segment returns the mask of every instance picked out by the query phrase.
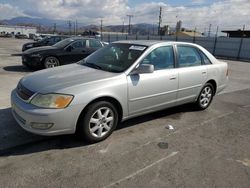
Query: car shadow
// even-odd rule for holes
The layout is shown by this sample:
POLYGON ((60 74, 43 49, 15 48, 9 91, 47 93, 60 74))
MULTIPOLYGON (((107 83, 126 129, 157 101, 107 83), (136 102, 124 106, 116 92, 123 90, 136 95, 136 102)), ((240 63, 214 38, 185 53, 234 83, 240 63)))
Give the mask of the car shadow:
POLYGON ((3 67, 4 70, 10 72, 25 72, 29 73, 30 72, 34 72, 32 70, 22 65, 15 65, 13 66, 9 66, 3 67))
MULTIPOLYGON (((35 135, 27 132, 20 128, 18 124, 17 124, 12 116, 11 111, 11 107, 6 109, 0 109, 0 128, 5 131, 0 133, 0 157, 7 156, 12 156, 29 154, 51 150, 56 149, 67 149, 88 146, 92 144, 90 144, 78 139, 73 135, 68 135, 54 136, 48 137, 35 135), (4 121, 2 117, 6 117, 4 121), (7 130, 11 128, 11 131, 7 130), (17 138, 18 140, 14 139, 17 138), (15 142, 12 144, 10 143, 15 142)), ((181 113, 185 112, 196 111, 191 105, 183 105, 176 107, 156 112, 128 120, 124 122, 120 123, 116 130, 126 129, 126 128, 134 126, 141 123, 160 118, 165 118, 181 119, 181 113)))

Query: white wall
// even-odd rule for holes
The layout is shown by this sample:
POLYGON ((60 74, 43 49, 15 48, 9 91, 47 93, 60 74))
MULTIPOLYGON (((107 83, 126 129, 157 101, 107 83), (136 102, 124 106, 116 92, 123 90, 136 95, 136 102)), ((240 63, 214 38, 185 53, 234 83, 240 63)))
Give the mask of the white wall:
POLYGON ((0 25, 0 32, 10 33, 14 32, 14 34, 21 33, 19 34, 24 34, 28 36, 30 35, 28 34, 35 34, 37 31, 38 30, 34 27, 17 26, 12 26, 0 25))

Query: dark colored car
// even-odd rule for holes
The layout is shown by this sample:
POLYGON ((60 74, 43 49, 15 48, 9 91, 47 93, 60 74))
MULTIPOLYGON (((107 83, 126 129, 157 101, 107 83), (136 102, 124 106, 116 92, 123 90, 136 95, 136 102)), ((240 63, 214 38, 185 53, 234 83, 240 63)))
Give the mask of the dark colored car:
POLYGON ((22 51, 24 51, 31 48, 45 46, 51 46, 64 39, 68 38, 68 36, 61 36, 57 35, 59 36, 48 36, 39 41, 35 42, 33 42, 25 43, 22 48, 22 51))
POLYGON ((65 39, 59 42, 52 46, 37 47, 37 48, 30 49, 22 53, 22 64, 30 68, 37 69, 46 68, 50 68, 58 66, 77 62, 86 57, 98 49, 104 46, 104 43, 99 40, 90 38, 76 37, 78 38, 71 38, 65 39))
POLYGON ((19 33, 15 35, 15 38, 20 39, 28 39, 28 36, 24 34, 19 34, 19 33))

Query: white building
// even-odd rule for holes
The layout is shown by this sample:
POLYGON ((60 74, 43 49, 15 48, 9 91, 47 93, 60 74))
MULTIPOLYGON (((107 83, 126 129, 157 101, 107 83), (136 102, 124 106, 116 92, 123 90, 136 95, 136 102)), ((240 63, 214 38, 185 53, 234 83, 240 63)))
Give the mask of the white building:
POLYGON ((5 34, 7 33, 15 35, 18 34, 24 34, 28 36, 31 34, 35 34, 37 32, 37 28, 36 27, 20 26, 3 25, 0 25, 0 33, 4 33, 5 34))

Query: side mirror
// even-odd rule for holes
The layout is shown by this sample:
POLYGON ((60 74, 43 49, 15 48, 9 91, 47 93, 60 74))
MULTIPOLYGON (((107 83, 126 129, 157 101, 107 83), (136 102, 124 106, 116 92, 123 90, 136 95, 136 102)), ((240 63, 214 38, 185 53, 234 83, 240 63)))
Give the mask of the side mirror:
POLYGON ((153 73, 154 71, 154 65, 150 64, 140 64, 139 67, 138 67, 131 72, 132 76, 134 74, 138 74, 153 73))

